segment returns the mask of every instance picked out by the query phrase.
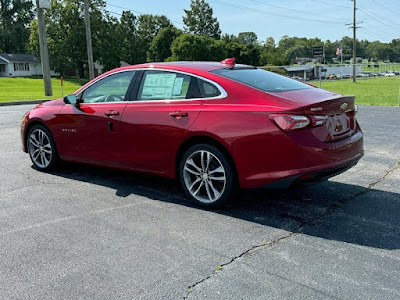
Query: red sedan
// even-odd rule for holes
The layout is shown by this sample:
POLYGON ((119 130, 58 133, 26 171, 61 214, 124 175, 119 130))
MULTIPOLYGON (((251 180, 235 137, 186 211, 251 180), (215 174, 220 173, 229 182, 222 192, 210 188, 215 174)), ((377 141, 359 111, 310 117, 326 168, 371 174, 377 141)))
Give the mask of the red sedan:
POLYGON ((233 58, 220 62, 182 62, 145 64, 125 67, 113 70, 98 77, 64 99, 51 101, 39 105, 25 115, 22 123, 21 134, 23 150, 29 154, 35 167, 43 172, 52 169, 59 160, 78 162, 140 172, 179 179, 187 197, 203 205, 216 206, 225 203, 237 188, 277 187, 284 188, 296 183, 325 180, 346 170, 356 164, 363 154, 363 135, 355 117, 356 109, 353 96, 344 96, 311 86, 283 76, 249 66, 235 64, 233 58))

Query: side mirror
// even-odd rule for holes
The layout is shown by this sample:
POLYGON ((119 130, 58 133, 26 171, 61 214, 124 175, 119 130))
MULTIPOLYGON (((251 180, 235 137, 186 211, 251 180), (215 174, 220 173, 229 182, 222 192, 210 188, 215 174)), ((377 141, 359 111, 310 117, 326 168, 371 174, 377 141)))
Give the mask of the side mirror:
POLYGON ((80 102, 77 98, 75 94, 71 94, 64 97, 64 103, 66 104, 70 104, 76 106, 74 107, 79 107, 80 103, 80 102))

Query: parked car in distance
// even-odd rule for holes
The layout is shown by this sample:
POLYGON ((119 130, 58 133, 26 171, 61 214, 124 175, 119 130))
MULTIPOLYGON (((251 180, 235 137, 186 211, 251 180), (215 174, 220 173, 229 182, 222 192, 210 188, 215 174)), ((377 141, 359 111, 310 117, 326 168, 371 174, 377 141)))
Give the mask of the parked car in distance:
POLYGON ((387 77, 391 77, 397 75, 393 72, 387 72, 387 74, 386 72, 384 76, 387 77))
POLYGON ((48 171, 55 167, 60 160, 83 163, 156 175, 178 180, 188 198, 202 205, 214 207, 226 203, 238 188, 257 188, 261 187, 286 188, 292 185, 325 180, 354 166, 363 155, 363 135, 355 116, 357 111, 353 96, 344 96, 328 91, 270 72, 245 65, 235 64, 234 59, 227 59, 221 62, 186 62, 152 63, 123 67, 104 73, 65 98, 40 104, 25 114, 21 127, 22 150, 29 154, 35 168, 42 171, 48 171))
POLYGON ((334 74, 331 74, 327 76, 327 79, 330 80, 337 80, 338 78, 338 76, 334 74))
POLYGON ((344 74, 340 77, 343 79, 350 79, 351 77, 351 75, 349 74, 344 74))

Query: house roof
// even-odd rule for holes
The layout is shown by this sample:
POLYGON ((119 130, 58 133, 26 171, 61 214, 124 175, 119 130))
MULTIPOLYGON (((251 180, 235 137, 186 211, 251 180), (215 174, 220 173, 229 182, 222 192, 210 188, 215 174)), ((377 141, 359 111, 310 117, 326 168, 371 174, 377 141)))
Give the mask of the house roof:
POLYGON ((3 61, 7 62, 5 63, 12 62, 39 62, 39 59, 37 58, 32 54, 9 54, 1 53, 0 56, 0 62, 3 61))
POLYGON ((7 64, 7 61, 0 57, 0 64, 7 64))

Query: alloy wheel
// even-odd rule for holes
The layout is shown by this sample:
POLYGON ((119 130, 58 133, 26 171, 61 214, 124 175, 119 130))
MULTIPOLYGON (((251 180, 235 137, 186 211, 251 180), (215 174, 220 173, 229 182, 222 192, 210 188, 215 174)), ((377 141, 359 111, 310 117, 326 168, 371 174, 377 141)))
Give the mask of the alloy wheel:
POLYGON ((227 181, 225 169, 220 160, 211 152, 204 150, 200 150, 193 153, 186 159, 183 170, 183 178, 187 189, 192 196, 197 200, 203 203, 212 203, 218 200, 224 193, 227 181))
POLYGON ((29 137, 28 143, 29 147, 29 152, 33 162, 38 167, 43 169, 49 167, 52 160, 53 151, 50 139, 48 135, 43 130, 38 128, 32 131, 29 137))

